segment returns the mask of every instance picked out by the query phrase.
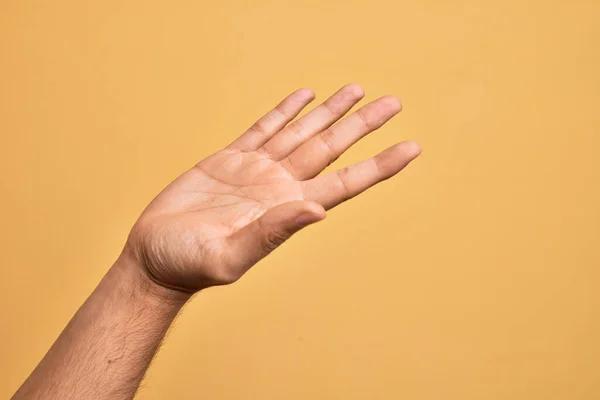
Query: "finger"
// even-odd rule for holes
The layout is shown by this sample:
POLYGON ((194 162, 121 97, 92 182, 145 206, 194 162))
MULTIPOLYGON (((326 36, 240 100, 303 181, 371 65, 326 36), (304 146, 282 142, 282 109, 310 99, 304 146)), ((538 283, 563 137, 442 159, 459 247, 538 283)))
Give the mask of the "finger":
POLYGON ((358 84, 349 84, 340 89, 323 103, 304 116, 288 125, 275 135, 264 145, 264 149, 273 160, 280 160, 288 155, 306 140, 321 131, 327 128, 344 115, 359 101, 364 97, 364 90, 358 84))
POLYGON ((256 122, 242 135, 226 148, 246 151, 253 151, 259 148, 297 116, 315 97, 314 91, 308 89, 300 89, 287 97, 282 101, 272 110, 256 122))
POLYGON ((306 199, 320 203, 325 209, 329 209, 359 194, 374 185, 395 175, 405 167, 420 154, 420 148, 417 143, 409 141, 397 144, 369 159, 328 174, 320 176, 304 183, 304 194, 306 199))
POLYGON ((303 144, 295 151, 282 161, 283 165, 289 170, 296 179, 306 180, 314 177, 335 160, 352 145, 369 133, 379 128, 402 109, 401 104, 395 96, 384 96, 366 105, 331 127, 321 132, 303 144))
POLYGON ((308 225, 324 219, 326 215, 322 206, 318 203, 306 201, 291 201, 272 208, 259 218, 230 236, 227 253, 230 257, 227 263, 232 269, 231 273, 241 275, 254 264, 267 255, 298 231, 308 225))

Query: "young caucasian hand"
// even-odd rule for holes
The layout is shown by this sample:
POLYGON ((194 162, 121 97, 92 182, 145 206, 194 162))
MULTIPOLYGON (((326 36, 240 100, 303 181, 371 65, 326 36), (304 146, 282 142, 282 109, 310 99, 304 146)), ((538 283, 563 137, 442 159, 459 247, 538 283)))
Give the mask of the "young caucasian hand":
POLYGON ((401 110, 401 103, 393 96, 384 96, 364 106, 346 118, 341 119, 365 94, 359 85, 351 84, 342 88, 323 103, 299 119, 292 121, 316 96, 310 89, 301 89, 291 94, 230 145, 199 162, 164 189, 150 204, 133 227, 122 255, 133 261, 157 285, 192 293, 209 286, 233 283, 251 267, 303 227, 324 219, 327 210, 355 196, 379 182, 393 176, 420 154, 420 147, 414 142, 401 142, 362 162, 322 175, 318 174, 361 138, 380 127, 401 110))

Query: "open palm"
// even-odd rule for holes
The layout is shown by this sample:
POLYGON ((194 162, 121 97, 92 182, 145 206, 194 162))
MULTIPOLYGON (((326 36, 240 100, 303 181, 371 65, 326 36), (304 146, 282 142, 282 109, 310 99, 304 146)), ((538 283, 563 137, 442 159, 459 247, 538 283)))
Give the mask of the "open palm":
POLYGON ((402 109, 396 97, 386 96, 372 102, 337 123, 364 95, 362 88, 354 83, 341 89, 322 104, 296 121, 291 122, 314 97, 312 90, 302 89, 291 94, 229 146, 201 161, 174 181, 153 200, 136 223, 130 235, 126 248, 152 280, 164 286, 192 292, 213 285, 231 283, 301 228, 324 218, 326 210, 360 193, 375 184, 396 174, 420 153, 420 148, 413 142, 398 143, 370 159, 328 174, 317 176, 320 172, 362 137, 378 128, 402 109))

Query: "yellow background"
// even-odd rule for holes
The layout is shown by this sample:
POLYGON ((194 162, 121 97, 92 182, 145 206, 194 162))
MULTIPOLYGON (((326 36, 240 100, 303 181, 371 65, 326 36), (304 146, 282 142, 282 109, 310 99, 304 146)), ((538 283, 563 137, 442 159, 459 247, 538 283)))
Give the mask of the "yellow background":
POLYGON ((131 225, 152 196, 192 163, 227 144, 286 94, 299 87, 313 87, 321 100, 348 81, 363 84, 369 100, 389 92, 398 95, 405 105, 403 114, 353 148, 337 162, 338 166, 362 159, 401 139, 420 141, 424 154, 399 176, 330 212, 328 220, 298 235, 231 287, 210 289, 196 297, 177 321, 147 378, 140 399, 600 399, 600 226, 600 4, 597 0, 557 1, 385 0, 307 1, 33 1, 3 0, 0 4, 0 164, 1 174, 0 397, 8 398, 23 381, 119 253, 131 225))

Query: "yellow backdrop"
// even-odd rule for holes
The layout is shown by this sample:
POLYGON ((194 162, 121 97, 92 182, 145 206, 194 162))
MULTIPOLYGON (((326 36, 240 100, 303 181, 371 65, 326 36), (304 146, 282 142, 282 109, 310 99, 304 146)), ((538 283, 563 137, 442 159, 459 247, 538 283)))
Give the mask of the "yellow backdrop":
POLYGON ((8 398, 26 377, 117 256, 132 223, 153 195, 192 163, 227 144, 282 97, 300 86, 314 88, 320 100, 349 81, 363 84, 369 100, 391 92, 404 100, 404 113, 341 157, 336 166, 360 160, 399 140, 411 138, 420 142, 424 153, 401 176, 330 212, 328 220, 298 235, 233 286, 209 289, 187 306, 152 367, 139 398, 152 399, 600 399, 600 256, 597 248, 600 235, 600 2, 595 0, 559 1, 410 0, 280 1, 269 0, 175 1, 31 1, 3 0, 0 5, 0 166, 1 172, 0 397, 8 398))

